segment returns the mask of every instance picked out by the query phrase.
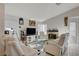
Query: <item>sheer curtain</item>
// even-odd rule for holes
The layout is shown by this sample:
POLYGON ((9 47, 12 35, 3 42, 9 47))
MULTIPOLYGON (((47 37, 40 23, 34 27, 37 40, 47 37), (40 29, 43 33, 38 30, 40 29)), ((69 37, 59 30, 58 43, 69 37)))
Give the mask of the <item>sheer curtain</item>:
POLYGON ((70 32, 68 43, 68 55, 73 56, 77 56, 78 55, 79 57, 79 51, 78 53, 79 49, 79 17, 72 17, 68 20, 70 20, 69 23, 69 34, 70 32))

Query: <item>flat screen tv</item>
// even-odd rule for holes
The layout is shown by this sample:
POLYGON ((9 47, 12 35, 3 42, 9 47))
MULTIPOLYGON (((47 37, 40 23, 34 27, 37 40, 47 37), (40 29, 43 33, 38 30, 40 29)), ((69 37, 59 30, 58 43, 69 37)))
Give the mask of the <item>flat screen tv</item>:
POLYGON ((36 33, 36 28, 27 28, 26 30, 26 34, 27 36, 31 35, 35 35, 36 33))

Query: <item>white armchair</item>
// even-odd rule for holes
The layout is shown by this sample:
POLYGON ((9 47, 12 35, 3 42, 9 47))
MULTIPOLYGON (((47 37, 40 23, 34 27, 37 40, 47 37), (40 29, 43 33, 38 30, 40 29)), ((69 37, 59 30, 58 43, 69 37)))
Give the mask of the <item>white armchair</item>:
POLYGON ((63 50, 64 46, 63 48, 64 44, 64 40, 65 41, 66 34, 62 34, 59 39, 53 40, 49 40, 45 43, 44 50, 45 52, 50 54, 53 55, 58 56, 62 55, 64 48, 63 50))

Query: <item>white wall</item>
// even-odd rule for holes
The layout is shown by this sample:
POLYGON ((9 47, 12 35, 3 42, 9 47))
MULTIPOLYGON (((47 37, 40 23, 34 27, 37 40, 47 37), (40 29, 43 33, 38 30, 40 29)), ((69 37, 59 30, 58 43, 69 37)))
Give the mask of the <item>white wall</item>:
MULTIPOLYGON (((5 28, 13 28, 15 30, 18 35, 18 37, 17 37, 15 33, 14 37, 16 38, 20 37, 19 36, 19 17, 14 16, 10 15, 5 15, 5 28)), ((11 32, 10 31, 10 33, 11 33, 11 32)))
POLYGON ((48 29, 57 28, 58 28, 59 32, 59 35, 63 33, 68 32, 68 27, 64 26, 64 17, 69 16, 67 17, 79 16, 79 7, 78 7, 74 9, 62 14, 57 16, 53 18, 47 19, 49 20, 42 22, 46 24, 47 24, 48 29))
POLYGON ((19 22, 18 21, 18 17, 17 17, 10 15, 5 15, 5 27, 7 27, 16 29, 16 27, 18 27, 19 22))

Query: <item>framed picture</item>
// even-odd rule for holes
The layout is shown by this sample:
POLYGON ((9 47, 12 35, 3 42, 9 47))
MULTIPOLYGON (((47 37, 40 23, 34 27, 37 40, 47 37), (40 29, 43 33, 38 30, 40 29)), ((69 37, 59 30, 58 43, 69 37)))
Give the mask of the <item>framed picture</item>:
POLYGON ((35 26, 36 24, 35 20, 29 20, 29 26, 35 26))
POLYGON ((68 16, 66 17, 64 17, 64 26, 68 26, 68 16))

